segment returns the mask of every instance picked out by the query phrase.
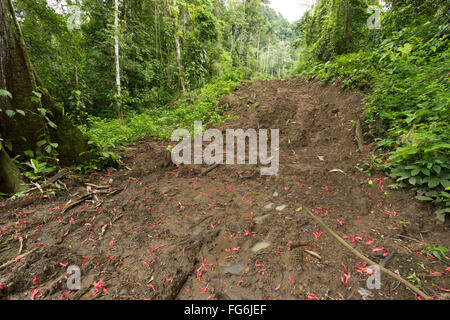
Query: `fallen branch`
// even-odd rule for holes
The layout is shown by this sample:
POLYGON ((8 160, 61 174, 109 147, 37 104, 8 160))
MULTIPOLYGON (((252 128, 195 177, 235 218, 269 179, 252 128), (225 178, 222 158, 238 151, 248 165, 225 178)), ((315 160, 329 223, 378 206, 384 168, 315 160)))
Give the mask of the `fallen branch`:
POLYGON ((113 218, 110 222, 111 223, 106 224, 103 226, 101 231, 99 235, 99 240, 102 240, 104 233, 105 233, 108 226, 111 225, 121 218, 122 218, 123 215, 121 213, 120 215, 113 218))
POLYGON ((322 259, 320 255, 313 251, 306 249, 303 250, 303 251, 311 255, 312 256, 313 256, 319 259, 320 260, 322 259))
POLYGON ((398 281, 402 283, 407 287, 425 299, 432 300, 433 298, 429 296, 400 276, 389 270, 365 256, 357 250, 351 246, 337 234, 326 225, 322 220, 322 219, 314 215, 310 210, 305 208, 310 216, 318 223, 331 235, 345 247, 354 254, 365 261, 379 268, 380 270, 389 275, 398 281))
POLYGON ((111 192, 107 190, 95 190, 90 193, 85 195, 74 201, 70 200, 71 201, 67 202, 62 212, 63 213, 67 212, 70 209, 80 204, 93 197, 97 194, 103 194, 112 195, 120 191, 121 190, 116 190, 111 192))
POLYGON ((196 266, 197 261, 193 261, 195 262, 190 270, 182 272, 181 270, 177 273, 181 273, 173 279, 171 288, 169 288, 167 297, 164 298, 164 300, 175 300, 179 295, 182 289, 185 285, 191 275, 195 272, 196 266))
POLYGON ((23 258, 37 250, 39 248, 35 248, 31 250, 30 251, 23 254, 7 262, 0 266, 0 270, 2 270, 9 266, 10 265, 18 261, 16 260, 19 259, 23 259, 23 258))
POLYGON ((364 141, 361 128, 361 124, 359 120, 358 119, 355 129, 355 136, 358 146, 358 151, 361 152, 363 151, 364 143, 364 141))
POLYGON ((200 174, 203 176, 207 174, 220 166, 220 164, 216 164, 212 166, 207 169, 200 174))
POLYGON ((19 237, 19 247, 18 254, 19 256, 22 252, 23 246, 23 238, 21 237, 19 237))
POLYGON ((38 189, 43 193, 43 191, 42 189, 54 183, 58 180, 65 176, 69 171, 69 170, 65 168, 61 170, 48 180, 46 181, 41 185, 34 183, 35 187, 27 190, 27 193, 38 189))

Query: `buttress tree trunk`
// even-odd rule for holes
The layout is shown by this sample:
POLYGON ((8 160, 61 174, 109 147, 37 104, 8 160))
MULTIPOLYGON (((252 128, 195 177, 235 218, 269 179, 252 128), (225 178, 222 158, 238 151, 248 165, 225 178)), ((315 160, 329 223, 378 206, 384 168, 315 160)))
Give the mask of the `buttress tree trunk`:
MULTIPOLYGON (((46 90, 33 67, 27 52, 24 39, 21 30, 14 13, 14 9, 11 0, 0 0, 0 89, 7 90, 13 97, 0 96, 0 138, 10 146, 11 150, 3 148, 8 154, 1 152, 1 159, 3 164, 0 170, 0 190, 2 181, 4 186, 13 180, 6 172, 13 172, 5 169, 3 160, 8 156, 12 158, 20 155, 25 160, 25 151, 30 150, 35 151, 37 142, 44 139, 50 142, 59 144, 57 149, 59 161, 62 166, 77 164, 88 160, 88 145, 81 132, 64 114, 62 108, 57 105, 46 90), (47 116, 57 127, 52 129, 48 122, 38 109, 48 110, 47 116), (24 111, 25 115, 17 113, 12 117, 8 116, 7 110, 14 111, 18 109, 24 111), (36 97, 34 92, 39 92, 41 96, 40 101, 31 98, 36 97)), ((13 193, 15 188, 9 188, 13 193)))

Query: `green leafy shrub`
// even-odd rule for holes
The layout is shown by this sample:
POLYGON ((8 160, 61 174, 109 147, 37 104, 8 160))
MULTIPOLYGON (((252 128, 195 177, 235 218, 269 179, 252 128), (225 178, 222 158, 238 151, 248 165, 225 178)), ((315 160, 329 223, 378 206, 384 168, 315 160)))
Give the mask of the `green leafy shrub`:
MULTIPOLYGON (((91 143, 100 150, 102 155, 105 150, 122 146, 143 137, 152 136, 157 139, 165 139, 170 137, 175 129, 182 128, 193 130, 194 121, 202 121, 204 125, 220 123, 223 111, 225 111, 216 106, 220 98, 229 94, 241 78, 242 74, 238 70, 237 74, 228 74, 221 78, 216 79, 202 88, 188 93, 175 102, 174 106, 168 106, 161 108, 150 109, 141 114, 133 113, 128 113, 125 118, 123 123, 117 119, 103 119, 91 116, 87 119, 88 125, 80 127, 91 143)), ((111 157, 105 157, 108 162, 111 157)))
POLYGON ((450 182, 450 132, 449 128, 450 114, 448 107, 450 103, 450 84, 449 80, 450 68, 449 25, 441 22, 437 13, 432 20, 425 23, 413 23, 399 30, 391 30, 391 35, 386 37, 375 47, 344 55, 337 56, 325 63, 320 62, 308 63, 308 56, 298 64, 296 72, 312 78, 316 77, 326 82, 335 81, 347 88, 361 88, 368 89, 368 101, 365 114, 366 121, 374 129, 371 133, 377 136, 378 147, 386 151, 387 160, 383 168, 402 185, 413 187, 417 190, 417 200, 431 201, 442 206, 438 213, 448 213, 450 209, 450 196, 449 192, 450 182))

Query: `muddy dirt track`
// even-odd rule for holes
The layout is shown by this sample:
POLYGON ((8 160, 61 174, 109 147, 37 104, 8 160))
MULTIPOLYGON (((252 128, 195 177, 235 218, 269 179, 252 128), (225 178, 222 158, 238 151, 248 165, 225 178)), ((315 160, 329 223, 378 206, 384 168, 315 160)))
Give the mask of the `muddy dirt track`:
POLYGON ((280 129, 280 171, 276 177, 260 176, 260 167, 248 165, 221 166, 204 175, 205 166, 186 165, 163 167, 167 144, 157 143, 150 138, 141 140, 121 151, 125 168, 117 172, 96 173, 80 181, 69 175, 61 180, 68 188, 47 199, 39 196, 0 202, 0 299, 364 299, 417 299, 417 295, 384 273, 381 279, 381 289, 366 291, 367 265, 321 228, 305 211, 310 209, 347 242, 367 256, 420 286, 421 290, 436 299, 447 299, 450 286, 449 260, 441 260, 419 253, 429 245, 450 247, 449 227, 432 219, 433 207, 415 201, 413 193, 387 188, 392 182, 380 172, 369 178, 354 167, 371 158, 370 149, 359 153, 351 120, 359 120, 363 103, 360 95, 296 78, 290 80, 263 81, 243 84, 220 103, 229 105, 230 119, 218 128, 280 129), (67 289, 67 269, 71 264, 81 268, 81 290, 67 289), (26 256, 17 258, 19 251, 26 256))

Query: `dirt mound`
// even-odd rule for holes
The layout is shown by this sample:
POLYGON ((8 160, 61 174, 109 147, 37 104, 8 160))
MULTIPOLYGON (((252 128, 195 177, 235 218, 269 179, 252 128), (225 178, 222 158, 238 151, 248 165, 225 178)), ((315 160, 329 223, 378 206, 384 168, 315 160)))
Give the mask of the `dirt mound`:
POLYGON ((414 201, 410 193, 388 189, 390 181, 380 173, 370 177, 356 169, 371 158, 369 151, 358 152, 352 121, 358 121, 364 100, 358 94, 296 78, 286 81, 264 81, 244 83, 220 103, 229 105, 230 120, 218 127, 221 131, 229 128, 280 129, 280 171, 276 177, 260 176, 259 166, 221 166, 203 176, 201 166, 162 167, 167 147, 145 138, 121 153, 128 168, 117 172, 96 173, 80 182, 70 178, 64 181, 68 190, 46 199, 39 196, 0 203, 0 266, 0 298, 7 299, 68 299, 309 299, 362 299, 362 294, 369 299, 417 299, 416 295, 386 275, 381 276, 381 290, 366 290, 365 263, 353 255, 311 220, 301 207, 310 208, 331 228, 364 254, 420 286, 427 294, 440 299, 445 298, 450 285, 448 261, 420 253, 432 243, 437 247, 450 245, 448 227, 431 220, 432 207, 414 201), (81 290, 68 290, 66 270, 71 264, 81 268, 81 290), (26 256, 16 258, 20 250, 26 256))

